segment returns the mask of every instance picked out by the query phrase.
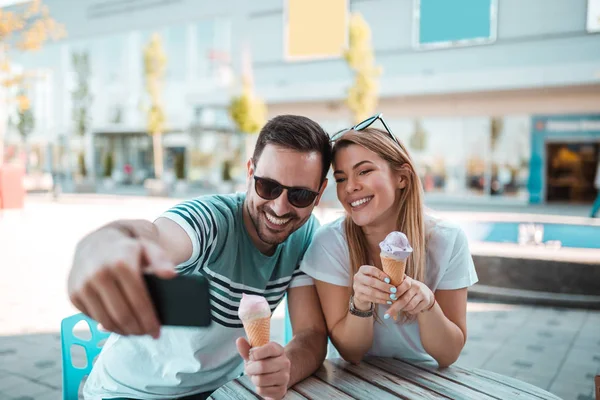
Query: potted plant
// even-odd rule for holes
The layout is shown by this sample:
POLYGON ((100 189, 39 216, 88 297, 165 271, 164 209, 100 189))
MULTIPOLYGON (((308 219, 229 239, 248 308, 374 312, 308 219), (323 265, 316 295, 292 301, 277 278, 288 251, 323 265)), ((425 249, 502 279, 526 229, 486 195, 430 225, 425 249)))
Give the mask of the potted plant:
POLYGON ((176 179, 175 186, 175 191, 179 193, 185 193, 188 187, 185 174, 185 153, 177 153, 174 158, 174 170, 176 179))
POLYGON ((115 186, 115 182, 112 176, 114 165, 113 157, 112 152, 107 152, 104 159, 103 172, 103 186, 107 189, 113 189, 115 186))

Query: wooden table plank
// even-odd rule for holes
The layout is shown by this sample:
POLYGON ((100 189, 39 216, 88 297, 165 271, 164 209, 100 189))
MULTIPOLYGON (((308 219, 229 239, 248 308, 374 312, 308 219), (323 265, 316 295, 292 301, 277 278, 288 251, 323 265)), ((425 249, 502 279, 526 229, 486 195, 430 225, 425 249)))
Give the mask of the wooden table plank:
POLYGON ((378 358, 367 358, 362 362, 365 362, 402 377, 416 384, 453 399, 488 400, 495 400, 499 399, 492 394, 471 388, 436 375, 399 360, 378 358))
POLYGON ((494 372, 480 369, 471 369, 470 372, 478 376, 508 385, 516 389, 533 395, 540 399, 549 400, 561 400, 560 397, 554 395, 534 385, 519 380, 514 378, 501 375, 494 372))
POLYGON ((402 397, 410 399, 447 399, 452 397, 444 396, 431 390, 422 387, 405 378, 389 372, 383 369, 378 368, 364 362, 357 366, 346 362, 341 359, 332 359, 327 361, 339 367, 344 369, 355 375, 358 375, 371 383, 380 387, 384 387, 402 397))
MULTIPOLYGON (((294 386, 285 397, 286 400, 352 399, 351 398, 380 400, 400 398, 407 399, 444 399, 451 398, 493 400, 515 399, 520 400, 560 400, 559 398, 546 391, 524 382, 488 371, 466 369, 455 365, 445 369, 431 368, 397 359, 370 357, 359 365, 350 364, 340 359, 326 360, 321 368, 312 376, 294 386)), ((262 398, 254 390, 254 386, 247 375, 225 384, 210 397, 215 400, 256 400, 262 398)))
POLYGON ((243 385, 236 380, 229 382, 225 385, 220 388, 211 395, 208 399, 219 400, 253 400, 262 399, 252 391, 247 390, 243 385))
POLYGON ((489 379, 485 379, 475 374, 470 370, 454 365, 449 368, 440 369, 430 368, 418 365, 411 364, 403 360, 389 359, 380 359, 381 362, 390 362, 395 365, 398 363, 411 366, 418 369, 425 371, 430 374, 444 378, 455 383, 472 389, 481 393, 487 394, 494 398, 505 400, 515 399, 524 400, 539 400, 539 397, 512 387, 501 382, 493 381, 489 379))
MULTIPOLYGON (((242 376, 236 379, 236 382, 243 386, 245 388, 254 393, 255 387, 250 378, 246 375, 242 375, 242 376)), ((306 400, 308 399, 295 391, 290 389, 284 398, 286 400, 306 400)), ((262 398, 259 395, 258 398, 262 398)))
MULTIPOLYGON (((483 390, 487 393, 493 393, 503 399, 514 399, 512 398, 538 400, 542 399, 551 400, 561 400, 561 399, 542 389, 530 384, 513 378, 488 371, 473 369, 468 369, 455 365, 450 368, 440 369, 427 369, 431 372, 437 375, 443 376, 460 384, 471 387, 475 389, 483 390)), ((420 366, 416 366, 417 368, 426 369, 420 366)))
POLYGON ((292 389, 299 393, 308 399, 347 399, 354 399, 354 397, 347 394, 328 384, 317 378, 311 376, 297 384, 292 389))
POLYGON ((342 368, 336 366, 327 360, 323 364, 314 375, 330 385, 355 398, 366 400, 372 399, 374 400, 397 399, 399 396, 388 391, 373 385, 366 381, 346 371, 342 368))

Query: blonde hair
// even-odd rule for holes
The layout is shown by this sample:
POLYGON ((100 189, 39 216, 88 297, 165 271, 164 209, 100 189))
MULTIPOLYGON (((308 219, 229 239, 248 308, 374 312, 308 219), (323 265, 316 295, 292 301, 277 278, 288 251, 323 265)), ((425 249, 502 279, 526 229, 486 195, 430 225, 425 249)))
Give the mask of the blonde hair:
MULTIPOLYGON (((413 254, 407 259, 406 275, 419 281, 424 282, 426 264, 425 259, 425 235, 423 205, 423 192, 421 183, 414 166, 413 162, 404 145, 397 143, 384 131, 372 127, 359 131, 350 130, 335 142, 333 149, 333 161, 338 150, 355 144, 375 153, 387 162, 392 170, 396 172, 404 171, 408 181, 406 187, 398 190, 395 205, 398 209, 396 229, 406 234, 413 249, 413 254)), ((362 265, 370 264, 367 241, 362 228, 354 223, 348 214, 344 222, 345 231, 348 244, 352 275, 353 277, 362 265)), ((403 314, 401 321, 412 319, 403 314)))

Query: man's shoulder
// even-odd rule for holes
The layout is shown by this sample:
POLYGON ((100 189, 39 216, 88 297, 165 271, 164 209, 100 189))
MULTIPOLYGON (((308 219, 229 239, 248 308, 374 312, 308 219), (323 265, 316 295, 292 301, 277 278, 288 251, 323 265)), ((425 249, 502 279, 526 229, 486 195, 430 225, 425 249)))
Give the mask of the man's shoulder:
POLYGON ((204 195, 184 201, 174 206, 170 211, 183 210, 192 211, 199 216, 206 216, 207 214, 214 218, 220 218, 233 219, 242 208, 244 200, 244 193, 234 193, 236 194, 218 195, 204 195))

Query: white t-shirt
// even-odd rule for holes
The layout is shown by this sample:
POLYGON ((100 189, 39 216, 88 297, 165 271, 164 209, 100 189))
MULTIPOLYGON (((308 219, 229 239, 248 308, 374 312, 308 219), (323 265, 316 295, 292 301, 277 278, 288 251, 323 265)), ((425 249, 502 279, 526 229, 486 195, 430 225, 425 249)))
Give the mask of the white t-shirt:
MULTIPOLYGON (((432 291, 460 289, 471 286, 478 280, 472 258, 469 250, 467 237, 459 227, 450 223, 426 215, 425 219, 426 237, 426 270, 425 283, 432 291)), ((323 226, 318 230, 301 263, 301 270, 317 280, 340 286, 350 287, 352 276, 348 246, 343 223, 344 217, 323 226)), ((436 361, 425 350, 422 345, 417 321, 401 324, 391 319, 375 322, 373 343, 367 355, 374 356, 400 358, 437 367, 436 361)), ((389 305, 377 305, 378 315, 383 316, 389 305)), ((329 353, 330 357, 336 355, 329 353)))

